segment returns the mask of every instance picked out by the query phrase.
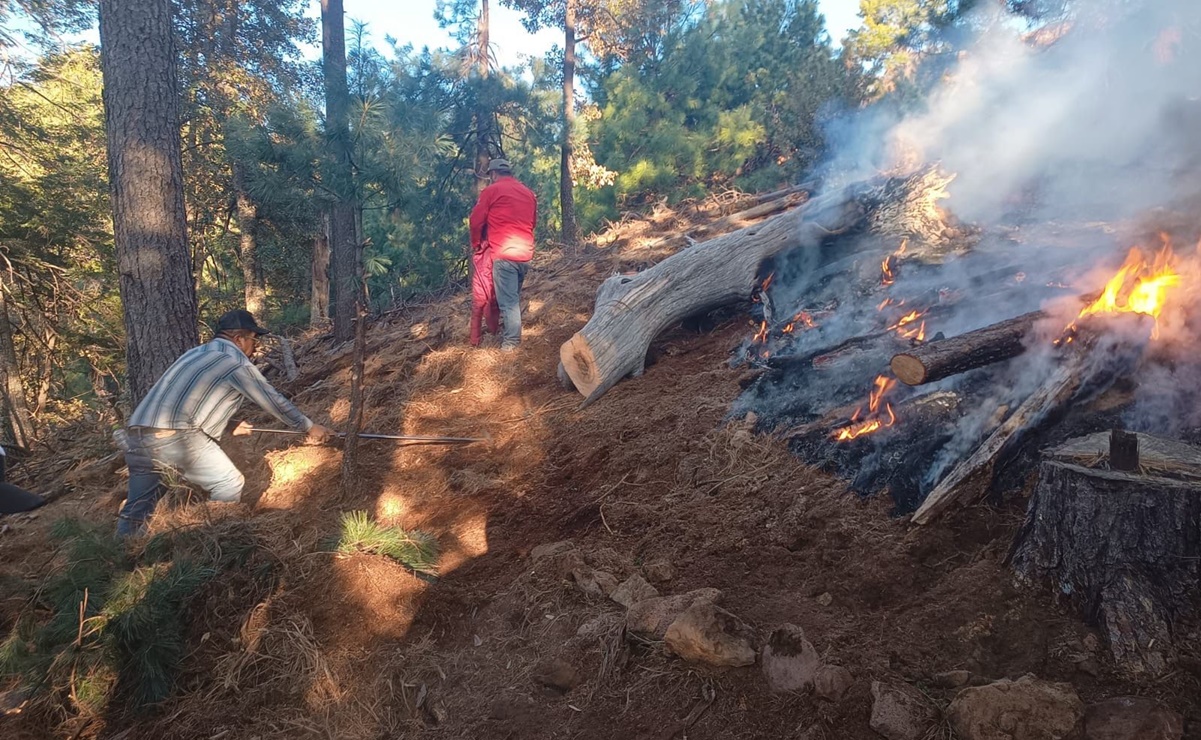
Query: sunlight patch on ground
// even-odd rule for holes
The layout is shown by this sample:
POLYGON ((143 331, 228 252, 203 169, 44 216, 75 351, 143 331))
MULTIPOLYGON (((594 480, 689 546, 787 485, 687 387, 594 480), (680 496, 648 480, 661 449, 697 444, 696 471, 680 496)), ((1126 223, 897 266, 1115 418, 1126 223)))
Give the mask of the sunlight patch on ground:
POLYGON ((316 473, 326 465, 335 463, 340 451, 329 447, 302 447, 270 452, 265 459, 271 470, 271 482, 259 500, 258 507, 269 509, 283 509, 290 508, 307 493, 309 486, 313 483, 316 473))
POLYGON ((461 517, 451 527, 450 537, 445 537, 445 549, 439 562, 439 572, 443 575, 450 573, 473 559, 484 555, 488 552, 487 529, 487 515, 482 511, 461 517))
POLYGON ((399 494, 386 492, 379 497, 376 509, 376 519, 382 523, 397 524, 409 509, 403 497, 399 494))
POLYGON ((349 416, 350 406, 350 402, 348 398, 338 398, 332 405, 329 412, 331 420, 335 424, 345 424, 349 416))

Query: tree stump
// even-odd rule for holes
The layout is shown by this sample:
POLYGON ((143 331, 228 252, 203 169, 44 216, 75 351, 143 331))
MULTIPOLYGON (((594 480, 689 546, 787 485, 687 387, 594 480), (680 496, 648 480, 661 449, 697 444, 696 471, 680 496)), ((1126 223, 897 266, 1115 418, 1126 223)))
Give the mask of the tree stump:
POLYGON ((1130 434, 1104 432, 1076 439, 1045 453, 1024 524, 1015 541, 1011 559, 1021 581, 1050 584, 1103 630, 1117 663, 1132 675, 1163 675, 1173 661, 1172 626, 1177 615, 1194 605, 1201 573, 1201 449, 1172 440, 1137 433, 1137 462, 1130 471, 1114 470, 1114 452, 1120 465, 1130 465, 1130 434))

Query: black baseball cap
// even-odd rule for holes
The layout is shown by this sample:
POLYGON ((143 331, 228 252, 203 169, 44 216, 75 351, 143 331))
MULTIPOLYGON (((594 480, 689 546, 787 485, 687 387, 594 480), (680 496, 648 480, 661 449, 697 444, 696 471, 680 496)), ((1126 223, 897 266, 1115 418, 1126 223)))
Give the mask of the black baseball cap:
POLYGON ((219 318, 217 326, 217 332, 239 330, 246 330, 251 331, 258 335, 265 335, 271 333, 257 324, 255 318, 248 310, 238 309, 226 313, 219 318))

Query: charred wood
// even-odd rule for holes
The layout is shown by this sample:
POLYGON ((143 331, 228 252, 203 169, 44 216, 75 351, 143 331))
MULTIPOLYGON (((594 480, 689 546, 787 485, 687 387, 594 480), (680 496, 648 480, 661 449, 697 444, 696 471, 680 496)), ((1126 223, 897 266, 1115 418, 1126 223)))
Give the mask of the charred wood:
POLYGON ((1141 356, 1152 329, 1153 320, 1147 316, 1128 314, 1121 318, 1100 319, 1080 327, 1075 342, 1065 347, 1068 354, 1042 385, 1024 400, 1010 416, 993 431, 973 453, 954 467, 934 488, 911 519, 916 524, 927 524, 958 501, 980 495, 990 486, 995 468, 1029 432, 1058 415, 1072 399, 1105 390, 1120 376, 1131 370, 1141 356))
POLYGON ((1025 339, 1037 320, 1046 317, 1042 311, 1035 311, 950 338, 929 342, 893 356, 890 365, 893 372, 899 380, 911 386, 934 382, 944 378, 1018 356, 1026 350, 1025 339))

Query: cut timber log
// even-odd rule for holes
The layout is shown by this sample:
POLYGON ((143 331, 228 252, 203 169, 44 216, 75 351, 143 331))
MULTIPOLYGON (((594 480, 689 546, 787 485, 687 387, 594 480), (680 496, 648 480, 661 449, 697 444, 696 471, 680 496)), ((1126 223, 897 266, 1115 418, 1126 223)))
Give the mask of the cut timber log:
POLYGON ((1050 583, 1056 593, 1065 594, 1090 619, 1100 624, 1119 666, 1135 676, 1158 676, 1167 671, 1174 656, 1170 629, 1174 616, 1190 605, 1201 581, 1201 449, 1141 433, 1137 435, 1141 463, 1139 471, 1116 471, 1108 433, 1102 432, 1071 441, 1045 454, 1039 468, 1039 480, 1029 505, 1025 523, 1017 535, 1010 559, 1020 578, 1030 583, 1050 583))
POLYGON ((593 317, 559 350, 563 369, 573 385, 585 398, 584 405, 590 404, 628 374, 641 374, 651 341, 666 328, 689 316, 747 299, 758 282, 763 261, 797 247, 816 248, 828 237, 847 231, 863 219, 865 208, 850 194, 842 191, 813 200, 794 212, 782 214, 757 225, 719 237, 675 254, 639 274, 613 276, 600 285, 593 317))
POLYGON ((1036 321, 1046 316, 1042 311, 1036 311, 949 338, 930 342, 894 356, 891 361, 891 369, 898 379, 911 386, 934 382, 947 377, 1015 357, 1025 352, 1024 340, 1036 321))

